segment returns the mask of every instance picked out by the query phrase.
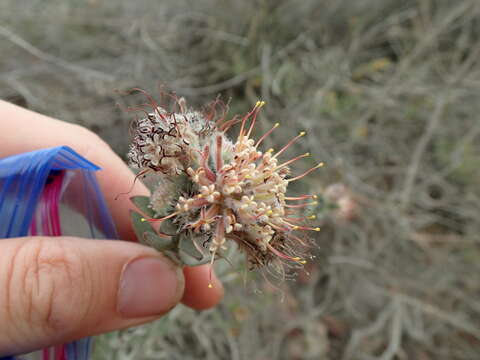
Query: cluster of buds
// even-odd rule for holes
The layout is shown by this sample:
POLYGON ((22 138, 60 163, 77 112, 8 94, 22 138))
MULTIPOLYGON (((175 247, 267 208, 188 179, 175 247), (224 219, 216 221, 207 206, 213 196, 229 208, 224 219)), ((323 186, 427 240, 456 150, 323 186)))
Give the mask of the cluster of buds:
POLYGON ((194 158, 198 157, 196 150, 202 146, 204 141, 208 141, 208 137, 213 130, 209 127, 210 123, 206 122, 202 114, 194 111, 187 112, 184 106, 184 100, 181 100, 181 114, 169 113, 164 109, 155 104, 155 112, 151 113, 146 113, 146 117, 136 120, 133 140, 127 157, 131 165, 136 168, 153 170, 170 176, 180 175, 184 170, 186 165, 194 158))
POLYGON ((148 243, 183 260, 178 254, 186 251, 201 263, 208 261, 213 262, 226 249, 227 241, 234 241, 246 255, 251 269, 276 264, 304 265, 305 261, 304 253, 308 246, 306 231, 319 231, 321 228, 306 226, 315 216, 304 216, 304 210, 311 205, 316 205, 316 195, 286 196, 288 184, 302 178, 324 164, 320 163, 299 176, 290 176, 289 164, 310 155, 306 153, 283 162, 279 161, 279 157, 306 133, 301 132, 278 151, 272 149, 262 152, 259 145, 280 125, 275 125, 256 141, 251 138, 258 114, 265 102, 257 102, 253 109, 242 118, 225 119, 226 109, 218 100, 202 113, 188 109, 183 98, 176 101, 180 111, 168 112, 152 101, 153 111, 135 123, 133 139, 128 156, 131 164, 140 170, 139 174, 155 174, 161 179, 149 200, 136 199, 135 203, 146 216, 134 215, 134 226, 138 229, 137 234, 148 243), (240 131, 234 142, 229 139, 225 133, 236 123, 240 123, 240 131), (154 230, 147 229, 143 222, 160 225, 154 230), (216 111, 219 103, 223 111, 216 111))

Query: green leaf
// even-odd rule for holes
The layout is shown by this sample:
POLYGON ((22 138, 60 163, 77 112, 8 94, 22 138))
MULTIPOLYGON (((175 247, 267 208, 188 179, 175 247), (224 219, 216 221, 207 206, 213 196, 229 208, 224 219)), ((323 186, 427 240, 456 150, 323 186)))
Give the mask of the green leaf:
POLYGON ((143 243, 144 239, 144 234, 147 232, 154 234, 156 234, 155 230, 149 222, 145 220, 143 215, 137 212, 131 210, 130 214, 131 216, 132 226, 136 235, 138 240, 142 243, 143 243))
POLYGON ((196 266, 208 263, 211 257, 207 249, 203 251, 194 244, 194 240, 200 248, 205 239, 204 235, 191 234, 185 233, 176 235, 177 227, 169 218, 161 223, 161 229, 162 233, 173 235, 168 237, 160 237, 150 223, 144 219, 143 215, 135 211, 131 211, 131 219, 133 228, 138 239, 141 243, 154 248, 169 257, 177 263, 189 266, 196 266))
POLYGON ((166 235, 170 235, 172 236, 177 234, 177 227, 173 222, 171 219, 167 219, 163 221, 162 221, 159 228, 160 232, 166 234, 166 235))
POLYGON ((152 247, 158 251, 162 252, 166 250, 172 249, 174 246, 174 239, 171 237, 161 237, 151 232, 148 231, 143 234, 143 243, 148 246, 152 247))
POLYGON ((204 236, 196 236, 192 234, 180 234, 179 237, 178 252, 180 260, 186 265, 191 266, 196 266, 208 263, 211 259, 211 256, 206 249, 202 253, 198 250, 193 241, 196 241, 199 246, 201 246, 201 242, 204 240, 204 236))
POLYGON ((155 218, 155 214, 154 210, 150 207, 150 198, 146 196, 134 196, 130 198, 131 202, 143 213, 147 216, 151 218, 155 218))

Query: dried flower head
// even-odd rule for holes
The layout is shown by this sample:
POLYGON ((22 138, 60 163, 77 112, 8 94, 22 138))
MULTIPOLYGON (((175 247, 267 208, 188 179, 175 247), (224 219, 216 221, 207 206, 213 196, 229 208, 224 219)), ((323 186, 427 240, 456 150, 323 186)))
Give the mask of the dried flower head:
POLYGON ((256 141, 251 138, 258 113, 265 102, 257 102, 253 109, 242 118, 225 119, 226 107, 217 100, 201 113, 187 108, 183 98, 177 101, 179 111, 168 112, 152 101, 153 112, 135 122, 133 138, 128 157, 132 166, 137 167, 141 174, 153 173, 159 175, 159 182, 149 200, 134 197, 134 202, 149 218, 136 214, 133 219, 138 234, 143 241, 189 265, 211 261, 222 254, 229 240, 234 241, 246 255, 251 268, 257 268, 280 263, 287 263, 300 266, 305 263, 304 252, 309 242, 304 231, 319 231, 319 227, 310 227, 305 224, 315 216, 302 216, 304 208, 315 204, 316 195, 306 195, 293 197, 286 194, 289 183, 300 179, 324 164, 320 163, 299 176, 290 176, 289 164, 310 155, 304 154, 283 162, 278 161, 281 155, 306 133, 302 132, 276 152, 272 148, 262 153, 260 146, 266 137, 278 127, 278 123, 256 141), (234 142, 229 139, 225 133, 236 123, 240 123, 240 131, 234 142), (157 230, 143 224, 147 219, 150 224, 159 224, 157 230))

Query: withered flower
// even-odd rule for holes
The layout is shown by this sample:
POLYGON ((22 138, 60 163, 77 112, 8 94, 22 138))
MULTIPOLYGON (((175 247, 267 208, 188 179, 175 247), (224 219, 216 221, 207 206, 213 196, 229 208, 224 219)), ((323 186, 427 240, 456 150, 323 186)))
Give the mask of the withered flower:
POLYGON ((290 176, 289 164, 310 155, 304 154, 283 162, 278 159, 287 149, 306 134, 301 132, 278 151, 272 149, 262 152, 260 146, 264 140, 279 124, 275 125, 256 141, 251 138, 258 113, 265 102, 257 102, 251 111, 242 118, 225 119, 226 107, 217 100, 201 112, 186 108, 185 101, 182 97, 176 102, 180 110, 169 112, 152 101, 151 106, 154 111, 134 123, 133 139, 128 156, 131 165, 139 169, 139 175, 153 174, 159 178, 158 183, 150 198, 136 197, 132 199, 143 214, 132 213, 133 223, 140 240, 156 248, 183 264, 195 265, 214 261, 225 250, 229 240, 234 241, 246 255, 251 268, 258 268, 272 265, 282 272, 284 263, 302 266, 305 262, 305 252, 308 247, 308 237, 304 235, 307 230, 319 231, 319 227, 310 227, 305 224, 316 216, 303 216, 305 208, 316 203, 316 195, 286 196, 288 184, 300 179, 324 164, 319 164, 298 176, 290 176), (241 123, 238 137, 232 142, 225 133, 236 123, 241 123))

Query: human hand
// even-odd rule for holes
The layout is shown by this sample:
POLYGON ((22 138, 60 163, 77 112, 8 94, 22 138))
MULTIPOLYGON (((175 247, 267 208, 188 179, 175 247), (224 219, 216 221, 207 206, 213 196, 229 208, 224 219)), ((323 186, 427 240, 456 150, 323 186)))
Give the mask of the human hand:
MULTIPOLYGON (((62 237, 50 237, 37 236, 0 240, 0 356, 15 353, 22 353, 48 346, 68 342, 79 338, 128 327, 154 320, 167 312, 179 302, 196 309, 204 309, 214 306, 224 294, 221 283, 214 277, 213 287, 209 288, 209 266, 180 269, 155 250, 132 242, 124 241, 96 240, 62 237)), ((0 158, 15 154, 54 146, 67 145, 83 156, 102 168, 96 175, 122 240, 134 240, 135 236, 130 224, 129 211, 132 207, 127 196, 115 199, 116 195, 131 187, 135 176, 98 136, 82 127, 59 121, 18 107, 0 100, 0 158)), ((148 195, 148 190, 137 181, 131 195, 148 195)))

